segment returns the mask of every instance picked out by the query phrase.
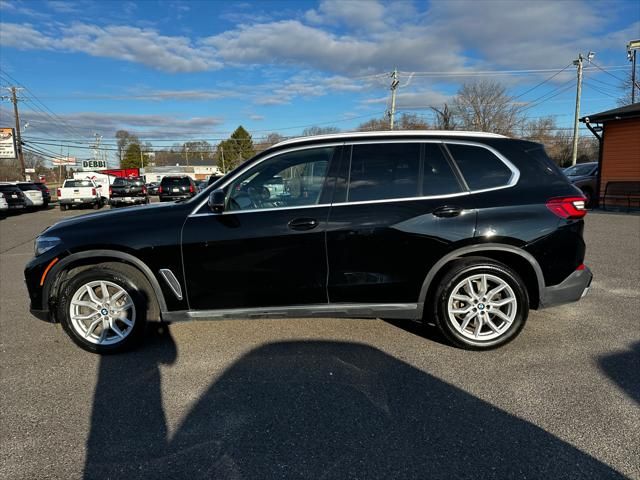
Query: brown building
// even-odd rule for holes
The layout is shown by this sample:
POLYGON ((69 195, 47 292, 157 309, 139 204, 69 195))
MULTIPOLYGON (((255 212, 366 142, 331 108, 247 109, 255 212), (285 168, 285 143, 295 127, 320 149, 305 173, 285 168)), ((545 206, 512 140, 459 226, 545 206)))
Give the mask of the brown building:
POLYGON ((638 206, 638 190, 640 183, 640 103, 635 103, 630 105, 587 116, 580 119, 600 141, 598 191, 598 197, 602 206, 602 198, 607 191, 606 205, 629 205, 629 199, 624 199, 628 191, 635 200, 630 201, 631 205, 638 206))

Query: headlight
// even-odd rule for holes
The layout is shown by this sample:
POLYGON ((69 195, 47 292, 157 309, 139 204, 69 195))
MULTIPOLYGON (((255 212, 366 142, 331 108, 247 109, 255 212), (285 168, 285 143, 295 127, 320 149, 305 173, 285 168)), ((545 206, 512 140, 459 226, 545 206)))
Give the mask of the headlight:
POLYGON ((61 243, 61 239, 57 237, 47 236, 41 236, 36 238, 34 245, 34 250, 35 256, 38 256, 53 248, 61 243))

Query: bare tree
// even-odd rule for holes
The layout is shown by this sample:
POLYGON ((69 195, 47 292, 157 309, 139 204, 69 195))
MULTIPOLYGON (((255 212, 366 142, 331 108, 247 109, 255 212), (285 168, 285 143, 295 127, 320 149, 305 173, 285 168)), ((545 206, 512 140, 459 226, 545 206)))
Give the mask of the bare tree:
POLYGON ((431 110, 435 111, 436 117, 436 121, 435 128, 439 130, 455 130, 457 125, 453 111, 448 107, 447 103, 444 103, 442 109, 431 107, 431 110))
POLYGON ((514 103, 512 98, 507 94, 505 85, 492 81, 482 80, 476 82, 463 84, 456 96, 453 103, 455 115, 459 120, 462 128, 467 130, 491 132, 508 135, 512 135, 518 126, 522 125, 522 107, 514 103))
POLYGON ((327 127, 312 126, 304 129, 301 136, 309 136, 327 134, 338 133, 340 130, 336 127, 331 126, 327 127))
MULTIPOLYGON (((617 99, 617 103, 619 107, 630 105, 632 104, 632 85, 633 77, 630 71, 625 78, 625 79, 618 87, 621 92, 621 96, 617 99)), ((635 101, 638 102, 640 101, 640 82, 636 76, 636 84, 635 101)))
MULTIPOLYGON (((424 121, 419 115, 411 113, 402 113, 395 123, 395 129, 400 130, 425 130, 430 128, 429 124, 424 121)), ((389 130, 390 127, 388 118, 385 117, 381 118, 375 118, 367 121, 359 125, 356 130, 359 131, 384 131, 389 130)))

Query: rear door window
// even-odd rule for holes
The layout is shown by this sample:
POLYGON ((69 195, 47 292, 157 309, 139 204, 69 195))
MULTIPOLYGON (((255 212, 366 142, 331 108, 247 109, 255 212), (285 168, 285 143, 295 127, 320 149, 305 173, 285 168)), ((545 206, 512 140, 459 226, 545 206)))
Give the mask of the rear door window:
POLYGON ((352 202, 415 197, 419 195, 418 183, 420 163, 420 143, 388 143, 386 144, 357 144, 353 146, 347 196, 347 201, 352 202))
POLYGON ((512 175, 512 171, 493 153, 488 149, 478 146, 448 143, 447 147, 471 190, 480 190, 508 185, 512 175))
POLYGON ((425 153, 423 166, 422 193, 423 196, 434 196, 458 193, 463 190, 447 159, 440 145, 433 143, 425 143, 425 153))

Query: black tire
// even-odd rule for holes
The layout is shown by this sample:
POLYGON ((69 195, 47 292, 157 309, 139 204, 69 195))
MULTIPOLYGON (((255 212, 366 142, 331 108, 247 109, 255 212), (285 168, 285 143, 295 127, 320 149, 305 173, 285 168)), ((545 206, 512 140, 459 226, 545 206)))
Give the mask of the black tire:
POLYGON ((59 300, 56 313, 61 324, 66 333, 78 346, 92 353, 105 354, 117 353, 132 349, 140 343, 145 329, 147 308, 147 301, 145 296, 136 285, 136 279, 125 273, 105 268, 96 267, 91 269, 82 271, 65 282, 62 286, 58 296, 59 300), (121 341, 108 345, 93 343, 86 339, 77 331, 72 322, 70 312, 71 301, 75 293, 83 286, 94 281, 105 281, 110 282, 124 289, 135 306, 135 319, 130 331, 121 341))
POLYGON ((100 202, 97 202, 92 205, 92 207, 95 211, 96 210, 100 209, 101 205, 100 206, 100 202))
POLYGON ((67 205, 60 204, 60 210, 62 211, 66 211, 68 207, 67 206, 67 205))
MULTIPOLYGON (((467 257, 467 258, 454 262, 442 278, 434 295, 431 311, 435 318, 435 322, 445 338, 452 344, 457 347, 469 350, 488 350, 502 346, 513 340, 520 333, 526 322, 529 310, 529 299, 527 290, 524 283, 517 273, 507 266, 494 260, 482 257, 467 257), (496 277, 506 283, 511 289, 515 297, 515 316, 513 320, 498 337, 487 340, 477 340, 469 338, 455 328, 449 316, 448 306, 450 297, 454 292, 455 287, 466 278, 480 274, 487 274, 496 277)), ((497 317, 491 317, 488 310, 483 313, 494 321, 497 317)), ((480 328, 485 330, 489 328, 486 324, 480 328)), ((483 303, 481 308, 485 308, 483 303)))

